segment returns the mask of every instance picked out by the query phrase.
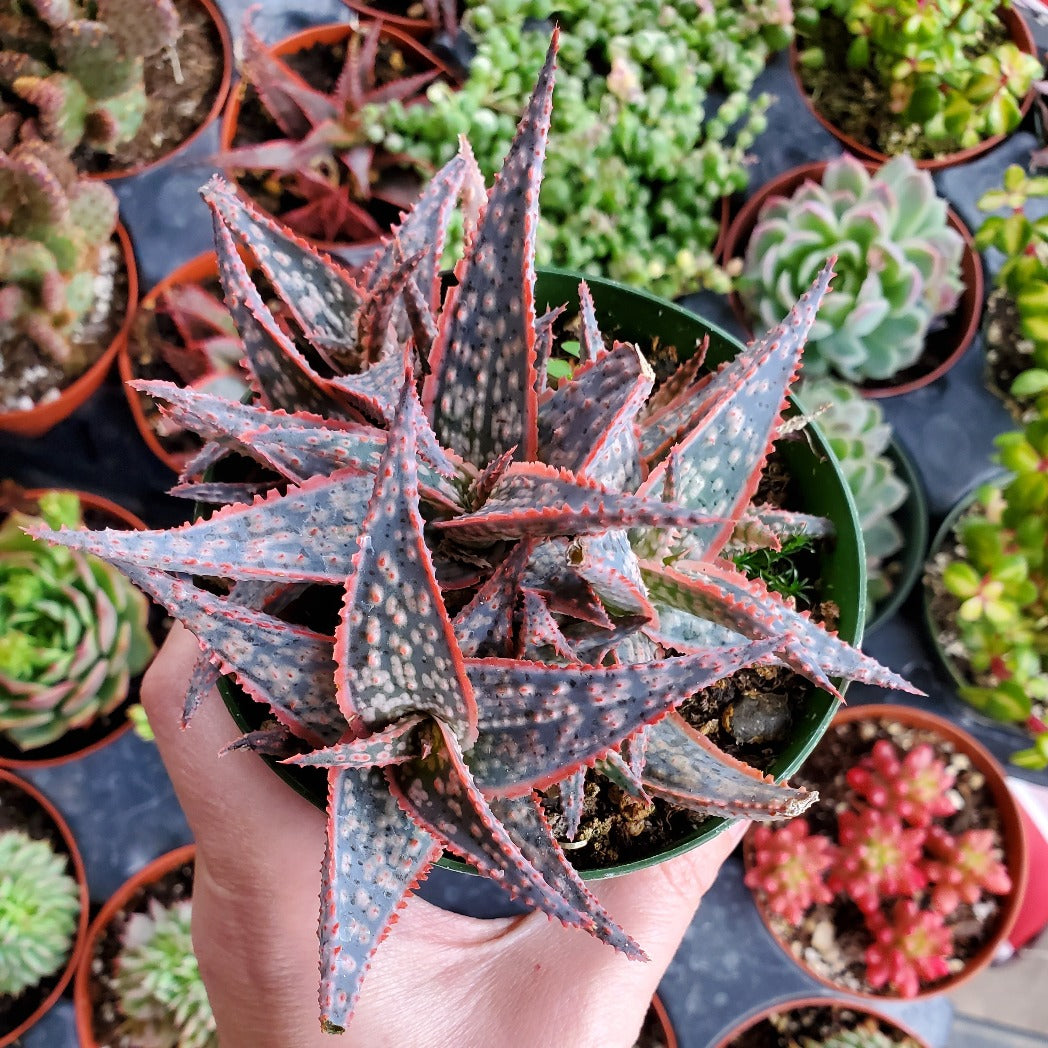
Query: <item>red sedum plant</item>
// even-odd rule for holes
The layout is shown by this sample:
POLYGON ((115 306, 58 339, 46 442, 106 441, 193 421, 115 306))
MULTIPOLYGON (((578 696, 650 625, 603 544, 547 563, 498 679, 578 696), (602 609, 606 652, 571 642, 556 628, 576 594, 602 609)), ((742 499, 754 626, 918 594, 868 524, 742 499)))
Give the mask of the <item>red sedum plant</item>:
POLYGON ((467 147, 432 179, 416 207, 355 279, 215 180, 203 193, 214 214, 221 278, 258 398, 248 405, 163 383, 138 383, 210 442, 188 467, 183 493, 234 502, 205 519, 169 532, 47 534, 116 563, 196 635, 205 656, 191 682, 184 717, 222 671, 271 712, 272 722, 237 744, 327 772, 328 831, 320 928, 322 1027, 334 1032, 347 1026, 373 953, 409 894, 446 848, 526 903, 639 959, 644 952, 590 894, 550 830, 537 791, 557 784, 568 820, 581 806, 584 772, 595 764, 627 787, 705 814, 773 820, 803 812, 814 795, 776 783, 721 752, 673 710, 684 698, 745 666, 779 662, 834 692, 831 675, 906 689, 906 682, 838 639, 719 555, 739 528, 774 539, 775 526, 815 527, 813 520, 751 504, 782 415, 809 328, 831 275, 827 266, 784 324, 707 377, 690 361, 646 404, 655 376, 636 346, 603 339, 588 288, 580 284, 580 367, 553 391, 544 380, 559 308, 536 318, 533 258, 539 184, 550 118, 557 35, 502 171, 485 200, 478 200, 476 166, 467 147), (275 476, 271 489, 252 501, 239 483, 194 480, 231 450, 248 456, 275 476), (439 264, 452 205, 463 196, 467 249, 443 304, 439 264), (278 324, 238 254, 237 241, 249 248, 290 315, 278 324), (336 605, 328 620, 314 612, 326 595, 336 605))
POLYGON ((929 744, 919 744, 902 756, 890 741, 882 739, 875 743, 870 754, 846 773, 848 785, 873 808, 892 812, 912 826, 928 826, 935 817, 952 815, 956 807, 949 793, 956 778, 937 757, 929 744))
POLYGON ((825 883, 825 874, 834 861, 834 846, 826 836, 810 833, 810 828, 805 818, 797 818, 776 831, 765 825, 756 826, 751 835, 754 859, 745 876, 745 884, 752 889, 760 889, 767 898, 769 909, 795 924, 802 920, 805 912, 814 904, 831 902, 834 896, 825 883))

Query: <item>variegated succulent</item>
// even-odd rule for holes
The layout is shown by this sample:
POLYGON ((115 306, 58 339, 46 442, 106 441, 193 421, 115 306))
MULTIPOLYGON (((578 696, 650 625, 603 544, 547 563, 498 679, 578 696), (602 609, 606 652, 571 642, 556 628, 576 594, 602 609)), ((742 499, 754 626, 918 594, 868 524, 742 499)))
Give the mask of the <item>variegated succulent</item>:
POLYGON ((871 176, 860 161, 846 154, 828 163, 820 183, 809 179, 790 197, 774 196, 765 203, 748 243, 738 291, 751 315, 766 326, 777 322, 831 254, 837 256, 838 279, 813 326, 804 359, 805 374, 817 376, 832 372, 854 382, 892 377, 918 360, 932 322, 955 308, 963 286, 959 273, 964 240, 948 221, 946 202, 937 195, 929 172, 919 170, 906 154, 892 159, 871 176))
POLYGON ((740 573, 717 554, 739 530, 774 543, 777 528, 812 526, 812 518, 751 505, 815 311, 831 277, 827 266, 785 323, 709 376, 691 358, 647 401, 655 376, 636 346, 603 338, 589 288, 580 283, 580 367, 553 391, 545 382, 559 308, 536 317, 533 257, 539 186, 552 105, 556 33, 538 83, 494 188, 478 201, 475 163, 466 147, 433 178, 415 208, 357 277, 351 277, 215 180, 203 193, 212 210, 226 299, 240 330, 258 399, 245 405, 160 383, 141 384, 211 442, 187 469, 187 481, 232 450, 251 457, 280 483, 251 502, 242 483, 218 478, 182 485, 185 493, 236 503, 172 532, 48 533, 52 540, 91 551, 117 564, 194 632, 206 656, 191 681, 183 716, 223 671, 279 723, 248 734, 239 745, 327 771, 329 824, 321 917, 321 1025, 334 1032, 348 1023, 370 958, 410 891, 446 847, 515 897, 638 958, 644 953, 591 896, 550 830, 537 791, 557 784, 568 822, 577 816, 586 767, 599 763, 629 789, 707 814, 772 819, 800 812, 814 799, 726 756, 674 711, 682 700, 740 668, 776 660, 834 692, 831 675, 906 689, 906 683, 740 573), (463 195, 468 247, 442 303, 439 259, 455 197, 463 195), (246 245, 296 321, 295 339, 269 313, 236 249, 246 245), (197 586, 188 576, 228 580, 225 594, 197 586))

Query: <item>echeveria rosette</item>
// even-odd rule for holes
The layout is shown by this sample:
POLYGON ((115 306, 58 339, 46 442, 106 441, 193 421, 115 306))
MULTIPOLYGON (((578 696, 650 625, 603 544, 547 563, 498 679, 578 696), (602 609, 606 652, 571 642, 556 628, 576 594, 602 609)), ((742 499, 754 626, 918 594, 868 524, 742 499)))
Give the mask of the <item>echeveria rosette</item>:
POLYGON ((150 899, 148 910, 131 913, 122 932, 119 952, 115 960, 112 984, 121 1016, 120 1034, 138 1048, 218 1048, 216 1023, 193 949, 191 929, 192 901, 184 898, 165 906, 156 899, 150 899))
POLYGON ((844 155, 828 163, 820 184, 809 179, 790 197, 771 197, 762 208, 746 249, 743 272, 736 285, 749 313, 767 326, 777 323, 828 257, 836 255, 838 277, 823 305, 804 352, 805 376, 821 376, 830 372, 854 382, 888 379, 915 363, 923 352, 924 338, 935 319, 952 311, 961 294, 960 264, 964 240, 948 223, 946 202, 937 196, 930 174, 917 169, 910 157, 895 157, 872 175, 853 157, 844 155))
POLYGON ((72 493, 50 492, 40 497, 40 517, 12 511, 0 527, 0 731, 25 752, 55 741, 72 728, 82 728, 115 709, 125 699, 131 677, 143 671, 155 650, 147 629, 148 601, 119 571, 103 560, 32 539, 23 529, 39 526, 81 527, 79 500, 72 493))
POLYGON ((529 905, 638 959, 643 951, 594 900, 551 831, 538 792, 557 786, 565 813, 578 809, 586 769, 603 769, 627 787, 707 815, 769 820, 798 814, 814 799, 724 754, 674 711, 685 698, 742 667, 780 661, 836 695, 831 676, 908 689, 906 682, 830 634, 719 555, 740 529, 776 540, 774 528, 814 526, 811 517, 751 505, 761 470, 778 431, 805 337, 831 276, 828 266, 782 324, 709 376, 686 363, 650 401, 655 376, 636 346, 604 339, 588 286, 580 283, 579 367, 554 390, 545 381, 558 309, 536 317, 534 259, 540 181, 552 103, 556 35, 506 161, 481 209, 472 206, 479 174, 468 147, 435 174, 415 208, 354 278, 215 180, 203 192, 212 210, 225 298, 243 339, 256 400, 246 405, 164 383, 142 383, 176 420, 209 438, 179 490, 231 503, 203 520, 170 532, 48 533, 48 537, 115 562, 197 636, 204 654, 183 705, 187 717, 221 671, 270 711, 271 721, 234 745, 327 771, 328 829, 321 912, 321 1023, 330 1032, 348 1024, 370 958, 404 901, 446 848, 529 905), (248 503, 239 483, 195 478, 229 451, 242 451, 274 474, 273 486, 248 503), (472 232, 443 302, 439 264, 453 205, 461 195, 472 232), (247 246, 289 313, 279 324, 266 306, 236 248, 247 246), (309 586, 336 611, 307 627, 281 612, 309 586), (334 372, 325 378, 310 360, 314 351, 334 372), (223 580, 207 590, 189 576, 223 580))
POLYGON ((80 914, 80 889, 75 879, 67 872, 68 858, 55 852, 46 840, 32 838, 17 829, 0 833, 0 995, 14 997, 61 969, 70 953, 80 914))

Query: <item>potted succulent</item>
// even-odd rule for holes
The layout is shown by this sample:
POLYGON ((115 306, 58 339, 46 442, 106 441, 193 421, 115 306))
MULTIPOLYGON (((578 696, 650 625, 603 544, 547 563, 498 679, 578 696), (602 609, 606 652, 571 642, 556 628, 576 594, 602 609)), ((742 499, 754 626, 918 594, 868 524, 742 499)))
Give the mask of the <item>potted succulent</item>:
POLYGON ((31 436, 38 436, 79 407, 100 385, 125 335, 129 319, 128 304, 137 297, 136 271, 130 241, 117 222, 117 198, 107 186, 86 181, 59 150, 41 141, 16 142, 18 124, 7 125, 0 117, 0 305, 0 347, 5 365, 0 385, 0 429, 31 436))
POLYGON ((963 162, 992 148, 1017 127, 1033 101, 1032 85, 1042 72, 1031 33, 1011 3, 992 0, 939 0, 935 4, 912 0, 806 0, 796 8, 797 44, 792 53, 792 66, 803 96, 816 119, 851 151, 877 162, 905 152, 915 157, 920 167, 935 168, 963 162))
POLYGON ((233 53, 227 26, 213 0, 112 0, 100 3, 79 0, 57 5, 38 0, 15 0, 0 24, 0 123, 24 116, 23 137, 41 138, 72 157, 81 171, 103 177, 119 177, 144 170, 189 144, 219 112, 229 88, 233 53))
POLYGON ((128 339, 117 358, 118 370, 137 427, 149 449, 177 474, 203 444, 196 435, 162 417, 154 401, 129 386, 134 381, 159 379, 237 399, 248 389, 245 374, 239 365, 244 349, 231 317, 220 297, 217 257, 211 251, 184 263, 160 282, 140 301, 130 328, 128 339))
POLYGON ((1028 735, 1032 745, 1011 755, 1012 762, 1032 768, 1048 768, 1048 651, 1044 621, 1048 584, 1048 482, 1043 465, 1048 457, 1048 419, 1036 416, 1022 428, 997 437, 1000 464, 1010 473, 979 488, 973 500, 963 500, 948 516, 934 542, 925 582, 927 620, 937 648, 962 700, 992 720, 1018 725, 1028 735))
POLYGON ((102 907, 90 927, 75 975, 74 998, 77 1031, 81 1048, 136 1048, 143 1045, 168 1045, 179 1048, 218 1048, 215 1022, 193 950, 191 928, 194 847, 189 844, 153 860, 118 889, 102 907))
POLYGON ((789 5, 767 0, 711 5, 679 0, 600 6, 580 0, 557 3, 514 0, 467 0, 461 31, 477 47, 460 90, 438 82, 427 89, 428 106, 391 106, 384 120, 392 148, 436 166, 451 158, 459 135, 467 132, 484 176, 490 178, 500 165, 543 59, 549 28, 555 20, 562 34, 558 94, 542 196, 537 262, 607 277, 666 296, 676 296, 705 285, 724 291, 729 281, 714 263, 727 218, 727 198, 746 188, 748 150, 766 126, 771 95, 751 90, 769 55, 787 45, 792 35, 789 5))
POLYGON ((87 930, 88 893, 83 864, 72 834, 58 811, 35 787, 0 768, 0 918, 4 931, 0 960, 0 1047, 20 1043, 19 1038, 56 1002, 71 979, 87 930))
POLYGON ((1016 419, 1048 414, 1048 217, 1028 214, 1028 203, 1048 197, 1048 177, 1029 175, 1018 165, 1008 166, 1000 187, 989 190, 977 201, 980 209, 989 213, 976 233, 975 242, 979 250, 995 249, 1005 256, 994 278, 995 287, 987 299, 984 329, 987 348, 987 384, 992 391, 1003 399, 1016 419))
POLYGON ((755 318, 765 325, 783 314, 787 299, 830 254, 839 254, 840 276, 805 351, 804 370, 807 376, 833 374, 859 384, 866 395, 873 397, 903 393, 935 381, 962 356, 976 332, 982 300, 982 273, 978 255, 962 222, 937 195, 930 174, 916 169, 909 156, 897 157, 878 169, 845 154, 832 161, 808 164, 785 173, 762 187, 745 205, 730 228, 724 257, 744 256, 733 305, 744 324, 755 318))
MULTIPOLYGON (((241 741, 285 770, 320 773, 330 787, 330 850, 323 869, 321 1024, 334 1033, 350 1021, 364 971, 399 903, 446 848, 526 902, 635 956, 639 947, 594 900, 554 837, 534 790, 556 787, 567 840, 586 801, 585 769, 594 762, 626 792, 654 794, 701 815, 777 818, 799 812, 813 800, 728 756, 671 710, 686 697, 744 667, 779 661, 833 693, 833 676, 904 689, 910 686, 716 555, 735 534, 775 545, 778 533, 822 529, 812 517, 752 503, 809 327, 831 275, 827 267, 784 324, 704 378, 695 359, 672 370, 645 415, 639 413, 655 375, 635 346, 604 339, 597 317, 618 333, 640 304, 680 325, 694 317, 641 294, 605 311, 612 289, 557 272, 543 293, 533 281, 539 179, 550 121, 557 32, 500 177, 477 214, 473 158, 467 147, 434 176, 415 207, 356 280, 215 180, 203 193, 214 213, 220 274, 261 400, 247 405, 151 382, 174 416, 210 435, 201 461, 219 462, 206 487, 213 496, 225 488, 232 504, 182 530, 125 535, 34 529, 34 534, 111 559, 190 628, 207 652, 185 699, 184 717, 220 671, 236 678, 227 700, 250 730, 241 741), (545 380, 561 309, 537 310, 566 283, 579 295, 580 368, 554 391, 545 380), (439 261, 452 203, 465 188, 468 250, 441 305, 439 261), (245 244, 303 335, 303 352, 272 317, 236 248, 245 244), (245 503, 243 464, 220 468, 229 449, 259 464, 248 483, 278 485, 245 503), (197 586, 186 574, 217 578, 219 593, 197 586), (323 378, 306 353, 324 358, 335 374, 323 378)), ((810 747, 834 701, 816 692, 803 697, 784 770, 810 747)), ((838 594, 855 627, 862 601, 859 591, 838 594)), ((692 846, 720 827, 708 825, 676 848, 692 846)))
POLYGON ((219 153, 212 161, 233 175, 251 197, 296 232, 324 245, 373 244, 416 199, 423 180, 416 163, 389 147, 380 114, 394 99, 411 104, 430 81, 451 71, 417 41, 385 23, 335 24, 310 28, 267 48, 251 27, 250 14, 245 22, 241 85, 232 93, 223 117, 219 153))
POLYGON ((811 997, 774 1004, 749 1017, 717 1042, 716 1048, 928 1048, 927 1042, 898 1021, 858 1003, 829 997, 811 997))
POLYGON ((856 505, 861 526, 866 557, 867 602, 871 612, 867 633, 880 624, 900 606, 922 571, 928 540, 928 512, 920 483, 909 457, 892 435, 892 429, 877 402, 863 397, 855 387, 832 378, 805 380, 795 393, 805 410, 813 413, 836 455, 856 505))
POLYGON ((1022 820, 998 764, 973 738, 947 720, 908 706, 851 707, 839 713, 800 777, 819 792, 823 803, 781 829, 757 827, 747 839, 745 880, 774 939, 815 979, 835 989, 862 996, 917 997, 948 991, 989 963, 1017 916, 1027 876, 1022 820))
POLYGON ((132 693, 132 680, 143 672, 155 649, 149 631, 149 603, 120 573, 96 558, 56 548, 29 537, 22 529, 38 525, 81 528, 86 512, 93 523, 144 529, 142 522, 106 499, 67 491, 21 492, 5 486, 0 503, 3 519, 0 525, 0 762, 8 766, 66 759, 107 741, 127 723, 119 711, 132 693))

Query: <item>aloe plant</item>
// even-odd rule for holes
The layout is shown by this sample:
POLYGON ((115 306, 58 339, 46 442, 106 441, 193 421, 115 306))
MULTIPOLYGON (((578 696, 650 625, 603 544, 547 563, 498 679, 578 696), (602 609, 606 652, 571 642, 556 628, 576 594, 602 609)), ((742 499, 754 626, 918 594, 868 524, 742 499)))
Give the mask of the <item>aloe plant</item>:
POLYGON ((477 201, 475 160, 465 146, 430 182, 418 204, 357 277, 351 277, 215 179, 203 193, 213 213, 221 277, 259 397, 247 405, 160 383, 139 383, 211 442, 187 469, 187 480, 234 450, 269 468, 280 485, 247 503, 239 483, 214 479, 182 487, 232 501, 212 516, 172 532, 36 532, 110 560, 188 625, 206 656, 191 682, 182 715, 186 718, 219 672, 229 673, 278 723, 247 734, 238 744, 328 774, 328 842, 322 873, 320 1021, 326 1031, 342 1030, 350 1019, 369 959, 415 884, 447 848, 527 904, 638 959, 643 951, 594 899, 552 835, 537 792, 557 785, 572 836, 587 767, 598 763, 631 789, 706 814, 769 820, 796 814, 814 799, 724 755, 674 711, 683 699, 742 667, 777 661, 836 694, 831 675, 902 689, 910 686, 738 571, 718 554, 738 531, 776 543, 775 528, 817 527, 811 519, 751 504, 762 467, 775 438, 806 335, 831 276, 827 266, 784 323, 709 376, 687 361, 646 404, 655 376, 637 347, 603 338, 589 289, 580 284, 580 367, 553 391, 545 382, 559 309, 535 316, 533 257, 540 181, 552 105, 557 32, 501 173, 484 201, 477 201), (442 303, 439 262, 452 206, 463 195, 469 248, 442 303), (247 245, 301 331, 297 341, 274 321, 237 251, 247 245), (307 588, 313 608, 333 596, 338 611, 302 626, 289 613, 307 588), (232 588, 216 594, 188 576, 225 580, 232 588))

